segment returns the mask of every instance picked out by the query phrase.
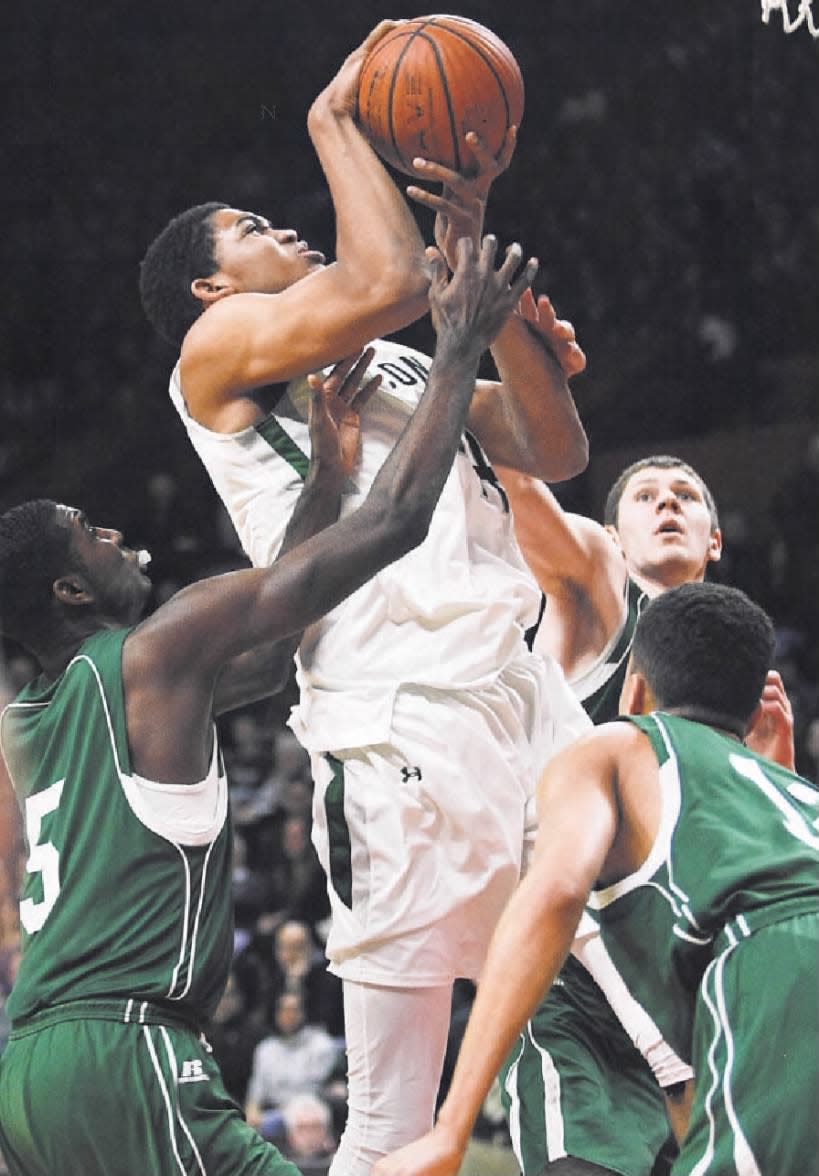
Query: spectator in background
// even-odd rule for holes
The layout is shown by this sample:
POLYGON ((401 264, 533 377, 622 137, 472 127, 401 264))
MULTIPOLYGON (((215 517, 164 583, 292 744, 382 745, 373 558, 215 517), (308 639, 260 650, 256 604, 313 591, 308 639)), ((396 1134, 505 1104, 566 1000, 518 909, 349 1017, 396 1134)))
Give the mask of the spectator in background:
POLYGON ((271 969, 271 985, 270 1006, 273 1010, 282 993, 296 993, 302 998, 306 1021, 322 1025, 333 1037, 343 1037, 343 1014, 341 985, 339 979, 327 971, 327 960, 316 942, 310 926, 306 921, 289 920, 280 925, 274 934, 271 969))
POLYGON ((261 1041, 255 1048, 245 1107, 246 1120, 266 1138, 273 1138, 281 1128, 281 1108, 292 1096, 306 1092, 340 1096, 341 1091, 332 1087, 343 1051, 338 1043, 323 1027, 306 1022, 302 996, 295 992, 283 992, 277 1000, 275 1010, 275 1032, 261 1041))
POLYGON ((265 1036, 266 1030, 260 1010, 254 1008, 246 998, 233 968, 228 976, 226 987, 206 1030, 206 1036, 220 1069, 227 1091, 240 1106, 244 1105, 256 1047, 265 1036))
POLYGON ((292 1097, 282 1108, 283 1137, 279 1142, 280 1150, 298 1166, 302 1172, 316 1173, 325 1171, 338 1145, 333 1129, 333 1115, 330 1105, 317 1095, 306 1093, 292 1097))

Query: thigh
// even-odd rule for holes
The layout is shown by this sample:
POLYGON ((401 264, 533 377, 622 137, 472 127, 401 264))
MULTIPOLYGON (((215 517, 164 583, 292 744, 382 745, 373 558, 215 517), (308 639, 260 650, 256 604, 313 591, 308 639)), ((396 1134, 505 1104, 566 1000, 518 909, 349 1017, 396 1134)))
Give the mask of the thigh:
POLYGON ((132 1176, 138 1172, 161 1176, 297 1176, 297 1170, 245 1123, 240 1111, 224 1090, 218 1068, 201 1040, 191 1031, 159 1025, 135 1025, 99 1020, 78 1020, 53 1024, 9 1041, 0 1070, 0 1136, 11 1176, 132 1176))
POLYGON ((819 951, 819 915, 803 915, 759 930, 715 958, 702 981, 695 1022, 694 1067, 697 1076, 690 1125, 673 1172, 678 1176, 708 1167, 707 1171, 754 1171, 763 1176, 803 1176, 816 1170, 819 1153, 817 1055, 819 1020, 816 980, 819 951))
POLYGON ((344 981, 345 1028, 348 1062, 348 1103, 347 1122, 332 1169, 342 1176, 367 1176, 377 1159, 425 1133, 432 1126, 451 1015, 451 986, 414 989, 384 988, 344 981))
POLYGON ((558 1163, 571 1158, 623 1176, 648 1176, 669 1129, 662 1094, 651 1072, 597 988, 571 957, 505 1062, 501 1075, 502 1094, 509 1121, 510 1136, 524 1176, 562 1170, 558 1163))
POLYGON ((395 703, 390 743, 313 759, 316 784, 314 842, 330 882, 332 923, 326 949, 334 972, 344 979, 379 985, 436 986, 451 983, 457 976, 476 977, 482 965, 491 933, 521 874, 527 798, 535 784, 527 722, 528 712, 517 695, 497 685, 478 696, 466 693, 456 696, 418 689, 400 691, 395 703))

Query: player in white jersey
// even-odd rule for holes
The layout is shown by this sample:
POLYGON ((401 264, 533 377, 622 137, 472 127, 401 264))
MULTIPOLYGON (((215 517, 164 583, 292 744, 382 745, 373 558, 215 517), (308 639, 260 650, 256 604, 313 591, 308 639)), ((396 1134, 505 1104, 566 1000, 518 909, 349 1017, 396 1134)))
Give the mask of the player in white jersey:
MULTIPOLYGON (((344 985, 349 1074, 348 1122, 334 1167, 345 1176, 367 1176, 374 1159, 430 1124, 446 1045, 453 978, 477 975, 491 928, 521 872, 528 803, 544 756, 587 724, 555 665, 530 656, 523 637, 538 615, 539 593, 518 552, 506 500, 495 481, 489 459, 556 481, 578 473, 587 459, 587 443, 566 380, 583 365, 579 348, 558 344, 558 352, 518 314, 512 315, 491 346, 501 381, 478 381, 463 444, 421 551, 304 635, 299 668, 301 696, 292 725, 313 757, 315 838, 329 881, 334 914, 327 952, 344 985)), ((341 513, 355 506, 418 401, 427 360, 408 349, 379 340, 425 313, 427 280, 423 241, 402 195, 354 122, 354 97, 362 57, 391 24, 385 21, 347 61, 310 110, 308 128, 326 176, 336 215, 336 260, 329 265, 291 230, 277 229, 257 215, 214 203, 186 211, 169 224, 147 251, 140 278, 144 306, 155 326, 182 349, 171 392, 253 561, 271 559, 300 483, 305 458, 302 393, 304 376, 377 340, 373 362, 385 384, 362 409, 362 460, 353 473, 341 513)), ((515 136, 511 131, 500 160, 492 159, 475 135, 468 138, 482 171, 470 181, 432 163, 418 163, 418 175, 445 185, 440 196, 412 187, 409 194, 436 211, 436 242, 452 267, 458 237, 479 237, 490 183, 510 162, 515 136)))

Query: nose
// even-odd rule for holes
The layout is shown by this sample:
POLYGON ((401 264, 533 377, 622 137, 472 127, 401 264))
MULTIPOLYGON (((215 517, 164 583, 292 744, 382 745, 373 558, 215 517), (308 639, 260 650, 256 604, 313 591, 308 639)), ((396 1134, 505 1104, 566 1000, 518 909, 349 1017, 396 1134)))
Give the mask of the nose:
POLYGON ((278 242, 282 244, 289 244, 298 240, 298 232, 294 229, 282 229, 280 230, 274 230, 274 234, 278 242))
POLYGON ((123 540, 123 534, 118 530, 111 528, 103 528, 101 527, 97 529, 100 537, 118 546, 122 546, 123 540))
POLYGON ((670 490, 665 493, 658 496, 657 505, 657 512, 660 513, 664 510, 670 509, 675 512, 681 510, 678 496, 670 490))

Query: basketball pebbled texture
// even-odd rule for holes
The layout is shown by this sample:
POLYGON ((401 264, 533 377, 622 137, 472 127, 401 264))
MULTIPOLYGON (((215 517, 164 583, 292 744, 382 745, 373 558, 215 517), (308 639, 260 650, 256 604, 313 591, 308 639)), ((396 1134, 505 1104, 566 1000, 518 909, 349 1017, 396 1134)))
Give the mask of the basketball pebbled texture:
POLYGON ((411 19, 379 41, 364 60, 359 81, 357 119, 373 148, 388 163, 403 173, 415 175, 411 160, 417 155, 468 175, 476 170, 476 160, 464 143, 464 134, 476 130, 493 156, 499 155, 510 125, 520 126, 524 108, 524 87, 520 68, 510 49, 487 27, 466 18, 441 14, 411 19))

